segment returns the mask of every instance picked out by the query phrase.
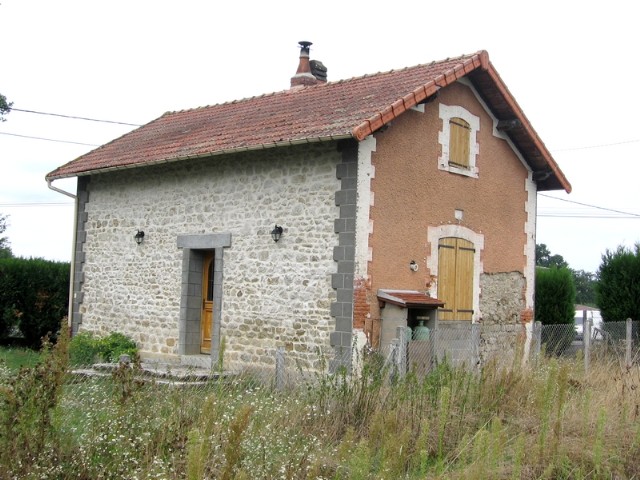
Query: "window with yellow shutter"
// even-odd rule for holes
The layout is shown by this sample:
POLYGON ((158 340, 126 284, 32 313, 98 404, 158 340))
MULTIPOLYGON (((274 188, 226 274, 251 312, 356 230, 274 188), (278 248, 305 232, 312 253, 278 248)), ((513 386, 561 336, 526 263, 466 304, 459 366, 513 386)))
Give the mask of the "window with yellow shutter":
POLYGON ((442 122, 442 130, 437 138, 441 146, 441 155, 438 160, 438 169, 470 177, 478 178, 478 169, 476 161, 479 150, 477 142, 477 134, 480 128, 480 119, 461 106, 451 106, 439 104, 439 115, 442 122))
POLYGON ((469 162, 470 144, 470 139, 471 129, 469 123, 461 118, 455 117, 449 120, 450 133, 449 152, 449 163, 462 168, 468 169, 470 166, 469 162))

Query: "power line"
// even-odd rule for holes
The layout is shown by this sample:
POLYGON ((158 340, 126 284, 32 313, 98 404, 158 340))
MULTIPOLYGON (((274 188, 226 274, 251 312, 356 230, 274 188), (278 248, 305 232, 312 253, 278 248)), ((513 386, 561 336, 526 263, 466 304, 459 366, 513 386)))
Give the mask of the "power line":
POLYGON ((0 203, 0 208, 15 207, 32 207, 53 206, 72 206, 75 204, 71 202, 30 202, 28 203, 0 203))
POLYGON ((558 149, 551 149, 555 152, 572 151, 607 147, 620 145, 640 142, 640 139, 632 139, 634 140, 629 140, 611 143, 606 144, 602 144, 587 146, 558 149))
POLYGON ((79 142, 48 138, 33 136, 24 135, 6 132, 0 132, 1 135, 5 135, 18 137, 22 138, 40 140, 61 143, 74 144, 78 145, 95 147, 99 147, 100 145, 79 142))
POLYGON ((82 120, 103 123, 115 124, 138 127, 142 125, 117 121, 98 119, 76 116, 53 113, 50 113, 24 109, 12 108, 11 111, 16 111, 26 113, 36 114, 43 115, 59 117, 64 118, 82 120))
POLYGON ((640 214, 632 213, 598 206, 584 203, 555 197, 539 193, 539 195, 548 198, 569 203, 575 204, 592 208, 606 211, 620 214, 632 217, 640 217, 640 214))
POLYGON ((552 218, 573 218, 596 219, 616 219, 620 220, 631 219, 638 220, 640 217, 636 216, 624 216, 602 215, 584 215, 578 214, 574 215, 568 214, 538 214, 537 217, 552 218))

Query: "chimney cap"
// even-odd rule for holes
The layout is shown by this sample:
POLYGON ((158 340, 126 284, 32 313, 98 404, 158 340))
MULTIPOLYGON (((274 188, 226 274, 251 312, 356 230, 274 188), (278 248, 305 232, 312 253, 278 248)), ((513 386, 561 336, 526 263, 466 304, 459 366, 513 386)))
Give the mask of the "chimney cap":
POLYGON ((308 50, 309 48, 313 43, 308 41, 300 41, 298 42, 300 46, 301 47, 308 50))

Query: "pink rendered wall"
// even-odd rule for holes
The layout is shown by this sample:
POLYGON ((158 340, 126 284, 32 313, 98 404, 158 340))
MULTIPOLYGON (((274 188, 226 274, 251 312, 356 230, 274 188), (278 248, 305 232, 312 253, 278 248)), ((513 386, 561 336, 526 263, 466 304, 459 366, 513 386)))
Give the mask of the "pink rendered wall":
MULTIPOLYGON (((442 90, 436 101, 426 104, 424 113, 409 111, 393 122, 387 130, 376 134, 377 146, 372 158, 376 173, 370 184, 374 199, 369 218, 373 221, 373 232, 369 237, 369 245, 374 253, 368 265, 369 280, 365 287, 370 318, 364 323, 375 341, 379 328, 380 311, 376 299, 376 293, 379 288, 425 290, 432 280, 425 261, 429 255, 437 255, 437 245, 430 246, 427 239, 427 227, 458 223, 454 216, 455 209, 464 210, 464 216, 461 225, 484 235, 484 249, 481 253, 483 273, 524 272, 526 261, 524 253, 527 192, 524 187, 528 172, 506 141, 493 136, 493 122, 467 85, 454 84, 442 90), (437 134, 442 130, 442 121, 439 117, 439 102, 449 105, 459 105, 481 119, 476 141, 479 145, 479 153, 475 159, 480 178, 471 178, 438 169, 438 158, 442 154, 437 134), (417 273, 408 269, 411 259, 420 264, 417 273)), ((354 319, 356 323, 362 323, 362 319, 354 319)))

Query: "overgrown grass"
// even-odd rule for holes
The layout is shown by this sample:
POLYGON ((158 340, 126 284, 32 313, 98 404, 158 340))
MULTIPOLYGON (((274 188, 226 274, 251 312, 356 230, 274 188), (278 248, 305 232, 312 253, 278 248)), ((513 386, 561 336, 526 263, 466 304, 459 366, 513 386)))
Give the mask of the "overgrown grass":
POLYGON ((65 346, 46 349, 40 365, 1 384, 0 478, 69 478, 270 479, 412 479, 435 478, 468 479, 532 479, 631 478, 640 476, 640 371, 637 366, 627 369, 614 363, 593 365, 591 374, 586 378, 579 363, 544 359, 537 367, 502 369, 492 364, 479 373, 472 373, 442 365, 422 379, 412 375, 391 381, 383 366, 374 359, 365 364, 362 376, 353 379, 344 374, 317 377, 316 381, 280 392, 244 377, 197 387, 180 388, 139 382, 135 367, 123 367, 111 377, 78 379, 64 375, 65 346))
POLYGON ((39 352, 28 348, 7 346, 8 347, 0 347, 0 363, 6 366, 11 372, 17 372, 22 367, 32 367, 36 365, 41 358, 39 352))

